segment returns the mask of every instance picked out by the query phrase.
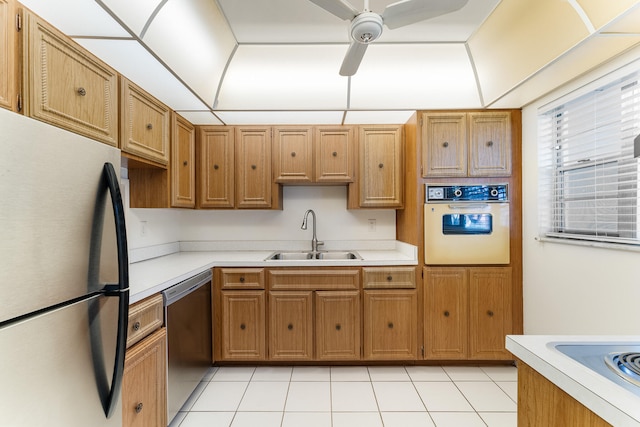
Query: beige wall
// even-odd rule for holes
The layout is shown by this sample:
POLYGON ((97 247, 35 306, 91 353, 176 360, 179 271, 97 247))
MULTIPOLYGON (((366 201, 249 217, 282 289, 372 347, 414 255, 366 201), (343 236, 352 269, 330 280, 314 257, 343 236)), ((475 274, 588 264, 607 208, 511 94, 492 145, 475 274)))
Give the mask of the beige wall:
POLYGON ((523 109, 523 217, 524 299, 524 330, 526 334, 640 334, 640 252, 634 252, 536 241, 538 227, 537 220, 537 109, 573 91, 585 91, 585 85, 634 61, 636 69, 640 69, 640 48, 627 54, 567 85, 523 109))

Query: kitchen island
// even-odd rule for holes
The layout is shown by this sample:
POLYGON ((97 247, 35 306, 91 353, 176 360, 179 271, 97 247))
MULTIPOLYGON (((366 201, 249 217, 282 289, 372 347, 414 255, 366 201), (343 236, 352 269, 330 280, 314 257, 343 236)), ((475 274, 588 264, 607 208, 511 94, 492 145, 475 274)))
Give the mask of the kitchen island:
POLYGON ((576 424, 578 418, 574 418, 571 425, 581 425, 597 426, 608 425, 630 427, 640 426, 640 394, 634 393, 599 373, 559 351, 556 345, 602 345, 604 349, 609 345, 640 343, 640 336, 545 336, 526 335, 522 336, 507 336, 506 347, 522 362, 519 366, 518 403, 519 425, 543 425, 550 426, 559 421, 553 417, 553 412, 564 414, 568 413, 566 402, 561 403, 549 396, 549 392, 558 389, 565 393, 586 411, 594 414, 598 417, 589 417, 588 423, 576 424), (555 387, 539 386, 547 380, 555 387), (548 408, 556 404, 558 408, 548 408))

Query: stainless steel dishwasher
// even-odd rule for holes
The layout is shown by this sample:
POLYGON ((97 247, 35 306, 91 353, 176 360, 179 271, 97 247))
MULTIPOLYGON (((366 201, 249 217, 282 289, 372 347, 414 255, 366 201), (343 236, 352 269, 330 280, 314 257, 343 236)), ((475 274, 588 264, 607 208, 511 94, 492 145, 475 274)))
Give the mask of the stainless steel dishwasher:
POLYGON ((163 292, 165 315, 165 320, 167 331, 167 400, 168 422, 170 423, 202 379, 213 363, 212 350, 212 336, 211 271, 207 270, 167 289, 163 292))

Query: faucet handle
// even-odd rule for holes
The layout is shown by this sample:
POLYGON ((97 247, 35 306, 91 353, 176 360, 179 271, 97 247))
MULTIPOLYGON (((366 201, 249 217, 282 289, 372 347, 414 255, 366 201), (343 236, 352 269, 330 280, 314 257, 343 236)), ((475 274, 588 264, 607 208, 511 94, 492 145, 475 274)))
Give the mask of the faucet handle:
POLYGON ((323 245, 326 243, 322 241, 317 241, 316 246, 316 247, 319 246, 323 245))

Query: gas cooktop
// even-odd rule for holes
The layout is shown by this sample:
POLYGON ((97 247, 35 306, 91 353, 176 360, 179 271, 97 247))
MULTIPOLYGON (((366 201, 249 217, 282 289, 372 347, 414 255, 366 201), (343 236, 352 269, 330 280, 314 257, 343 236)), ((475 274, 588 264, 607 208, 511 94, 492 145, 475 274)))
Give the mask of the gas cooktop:
POLYGON ((554 346, 557 350, 580 363, 595 372, 605 377, 638 396, 640 396, 640 344, 555 344, 554 346))

